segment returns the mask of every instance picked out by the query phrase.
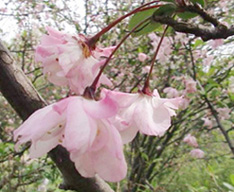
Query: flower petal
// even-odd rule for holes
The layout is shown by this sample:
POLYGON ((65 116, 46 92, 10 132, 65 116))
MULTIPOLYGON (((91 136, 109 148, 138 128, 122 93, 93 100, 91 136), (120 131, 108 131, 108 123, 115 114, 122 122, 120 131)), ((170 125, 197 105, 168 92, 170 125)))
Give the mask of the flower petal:
POLYGON ((92 155, 92 159, 95 159, 94 164, 95 169, 98 175, 103 179, 107 181, 113 182, 117 182, 123 179, 126 175, 127 171, 127 167, 125 159, 123 153, 122 143, 121 138, 118 132, 114 127, 110 126, 109 129, 109 136, 107 144, 101 150, 93 152, 92 155))
POLYGON ((64 120, 64 116, 60 115, 55 111, 53 109, 53 105, 50 105, 38 110, 31 115, 19 128, 14 131, 14 140, 16 141, 18 137, 21 141, 21 139, 24 139, 25 142, 30 140, 37 140, 41 137, 47 132, 51 129, 59 125, 59 123, 63 121, 64 120))
POLYGON ((81 98, 77 98, 77 99, 69 103, 68 107, 67 108, 67 121, 65 129, 65 137, 64 144, 68 151, 73 152, 71 151, 80 150, 85 151, 89 145, 89 141, 91 130, 90 123, 90 119, 87 115, 83 109, 82 104, 82 100, 81 98))
POLYGON ((59 133, 56 134, 58 135, 51 135, 49 139, 43 140, 43 138, 38 140, 38 141, 33 142, 30 148, 30 158, 36 158, 40 157, 44 155, 54 148, 60 143, 62 142, 62 128, 59 133))
POLYGON ((166 130, 170 127, 171 123, 170 122, 170 114, 168 110, 162 105, 160 105, 156 108, 153 108, 152 104, 146 99, 143 99, 137 106, 134 113, 134 120, 136 124, 136 125, 141 132, 148 135, 162 136, 166 130))
POLYGON ((94 118, 108 118, 114 116, 117 112, 118 108, 117 103, 112 100, 109 96, 110 95, 106 95, 105 98, 104 98, 99 101, 88 100, 84 100, 83 105, 83 107, 87 114, 94 118))
POLYGON ((87 153, 80 156, 75 156, 71 157, 71 159, 74 163, 75 161, 75 166, 79 173, 84 177, 94 177, 96 173, 93 166, 93 159, 91 158, 89 153, 87 151, 87 153))
POLYGON ((101 97, 103 97, 103 98, 108 96, 110 98, 117 103, 119 107, 124 108, 130 106, 133 102, 137 100, 139 96, 139 94, 132 94, 121 92, 115 91, 111 91, 107 89, 102 89, 101 93, 101 97))

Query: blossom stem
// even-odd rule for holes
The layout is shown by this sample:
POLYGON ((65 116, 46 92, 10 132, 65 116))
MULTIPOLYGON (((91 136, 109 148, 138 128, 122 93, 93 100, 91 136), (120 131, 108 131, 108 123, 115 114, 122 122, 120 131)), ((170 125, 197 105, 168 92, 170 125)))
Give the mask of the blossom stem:
POLYGON ((112 57, 119 48, 130 35, 138 28, 143 24, 152 18, 150 17, 152 16, 148 17, 135 26, 120 42, 115 48, 108 58, 106 60, 104 64, 100 70, 98 74, 94 80, 91 86, 90 86, 92 90, 94 90, 95 92, 97 84, 99 79, 100 79, 101 75, 103 72, 105 68, 111 59, 112 57))
POLYGON ((167 31, 167 30, 169 27, 170 26, 166 26, 166 28, 165 28, 161 38, 159 42, 156 50, 152 60, 151 63, 150 71, 149 72, 143 88, 142 91, 143 93, 147 94, 151 94, 151 92, 149 86, 149 81, 153 70, 154 64, 160 48, 163 40, 167 31))
POLYGON ((159 1, 160 0, 157 0, 150 2, 143 5, 135 9, 112 22, 107 26, 104 28, 102 30, 92 37, 86 42, 88 46, 92 48, 93 47, 94 47, 96 43, 102 35, 109 31, 112 28, 124 19, 138 12, 143 11, 154 8, 160 7, 162 5, 158 5, 147 7, 146 6, 150 5, 154 3, 158 3, 159 1), (144 8, 145 6, 147 8, 144 8))

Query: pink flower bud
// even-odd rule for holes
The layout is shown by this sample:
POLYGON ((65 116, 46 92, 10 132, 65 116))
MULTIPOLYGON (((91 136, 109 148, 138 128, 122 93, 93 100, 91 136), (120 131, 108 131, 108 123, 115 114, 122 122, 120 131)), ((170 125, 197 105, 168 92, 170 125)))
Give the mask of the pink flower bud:
POLYGON ((166 93, 168 98, 174 98, 179 96, 179 92, 174 88, 170 87, 166 87, 163 91, 165 93, 166 93))
POLYGON ((220 46, 223 45, 224 42, 223 39, 217 39, 215 40, 211 40, 209 43, 210 47, 211 45, 213 49, 215 49, 220 46))
POLYGON ((138 56, 139 61, 144 62, 147 58, 148 60, 148 56, 144 53, 139 53, 138 56))
POLYGON ((198 149, 194 149, 190 151, 190 155, 194 158, 199 158, 199 159, 204 157, 205 153, 200 149, 196 148, 198 149))
POLYGON ((209 128, 207 129, 211 129, 213 126, 213 125, 212 121, 208 118, 202 118, 202 119, 204 122, 203 126, 209 128))
POLYGON ((196 84, 196 83, 193 79, 189 78, 190 79, 186 79, 185 82, 186 90, 184 90, 188 93, 193 93, 197 91, 196 84))
POLYGON ((183 140, 184 142, 193 147, 198 147, 198 144, 196 138, 190 134, 188 134, 188 136, 187 134, 183 140))
POLYGON ((231 109, 227 108, 218 108, 217 110, 220 118, 223 120, 231 118, 230 117, 231 109))

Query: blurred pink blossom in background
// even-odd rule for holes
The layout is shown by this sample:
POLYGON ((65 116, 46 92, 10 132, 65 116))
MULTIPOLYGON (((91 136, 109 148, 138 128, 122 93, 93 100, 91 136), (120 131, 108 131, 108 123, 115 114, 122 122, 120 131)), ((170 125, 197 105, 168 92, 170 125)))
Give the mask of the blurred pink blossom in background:
POLYGON ((206 128, 211 129, 213 126, 213 124, 211 120, 207 117, 206 118, 202 118, 202 119, 204 122, 203 126, 208 127, 206 128))
POLYGON ((144 62, 147 58, 148 60, 148 56, 144 53, 139 53, 138 56, 138 60, 142 62, 144 62))
POLYGON ((194 158, 198 158, 199 159, 204 157, 205 155, 205 154, 202 150, 197 148, 198 149, 194 149, 190 151, 190 155, 194 158))
POLYGON ((174 98, 179 96, 179 91, 178 93, 177 89, 171 87, 167 87, 163 90, 164 94, 165 92, 168 98, 174 98))
POLYGON ((230 117, 231 109, 224 107, 226 108, 219 108, 217 109, 219 117, 223 120, 231 118, 230 117))
POLYGON ((196 86, 196 82, 192 79, 191 78, 187 78, 186 80, 185 78, 185 83, 186 89, 184 90, 188 93, 195 93, 197 90, 196 86))
POLYGON ((183 140, 184 142, 193 147, 198 147, 198 144, 196 138, 190 134, 188 134, 188 136, 187 134, 183 140))

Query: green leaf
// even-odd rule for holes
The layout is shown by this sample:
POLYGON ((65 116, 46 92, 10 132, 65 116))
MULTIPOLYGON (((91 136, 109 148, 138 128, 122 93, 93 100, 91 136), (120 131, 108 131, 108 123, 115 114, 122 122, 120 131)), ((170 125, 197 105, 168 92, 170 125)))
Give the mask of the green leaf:
POLYGON ((176 6, 173 4, 166 4, 160 7, 155 11, 154 15, 159 16, 171 16, 175 13, 176 9, 176 6))
POLYGON ((232 185, 234 185, 234 174, 230 174, 230 180, 232 185))
POLYGON ((203 8, 205 5, 205 1, 203 0, 190 0, 191 2, 195 4, 196 3, 200 4, 203 8))
MULTIPOLYGON (((135 27, 141 22, 147 18, 153 15, 156 9, 150 9, 140 12, 136 13, 130 20, 128 27, 129 30, 131 30, 135 27)), ((151 21, 147 21, 144 25, 143 23, 142 26, 137 28, 136 31, 131 35, 133 36, 137 36, 141 35, 154 31, 159 25, 160 24, 151 21)))
MULTIPOLYGON (((141 22, 145 20, 147 18, 154 15, 161 16, 171 16, 176 10, 176 6, 173 4, 167 4, 155 9, 151 9, 136 13, 130 20, 128 28, 131 30, 135 27, 141 22)), ((161 26, 161 24, 159 23, 157 23, 152 20, 148 21, 141 25, 143 26, 138 27, 135 32, 133 32, 132 36, 134 36, 134 37, 146 34, 156 30, 157 28, 161 26)))
POLYGON ((214 67, 210 67, 209 71, 207 72, 207 76, 209 76, 209 77, 213 75, 214 75, 215 71, 216 73, 216 68, 214 67))
POLYGON ((193 44, 194 48, 198 47, 199 46, 204 44, 204 43, 201 39, 197 39, 194 44, 194 46, 193 44))
POLYGON ((230 93, 228 94, 231 101, 234 101, 234 94, 232 93, 230 93))
POLYGON ((221 93, 219 89, 214 88, 211 92, 211 96, 214 98, 218 96, 220 96, 221 93))
POLYGON ((183 19, 190 19, 195 17, 199 15, 197 13, 193 13, 185 11, 186 12, 177 13, 177 16, 183 19))

